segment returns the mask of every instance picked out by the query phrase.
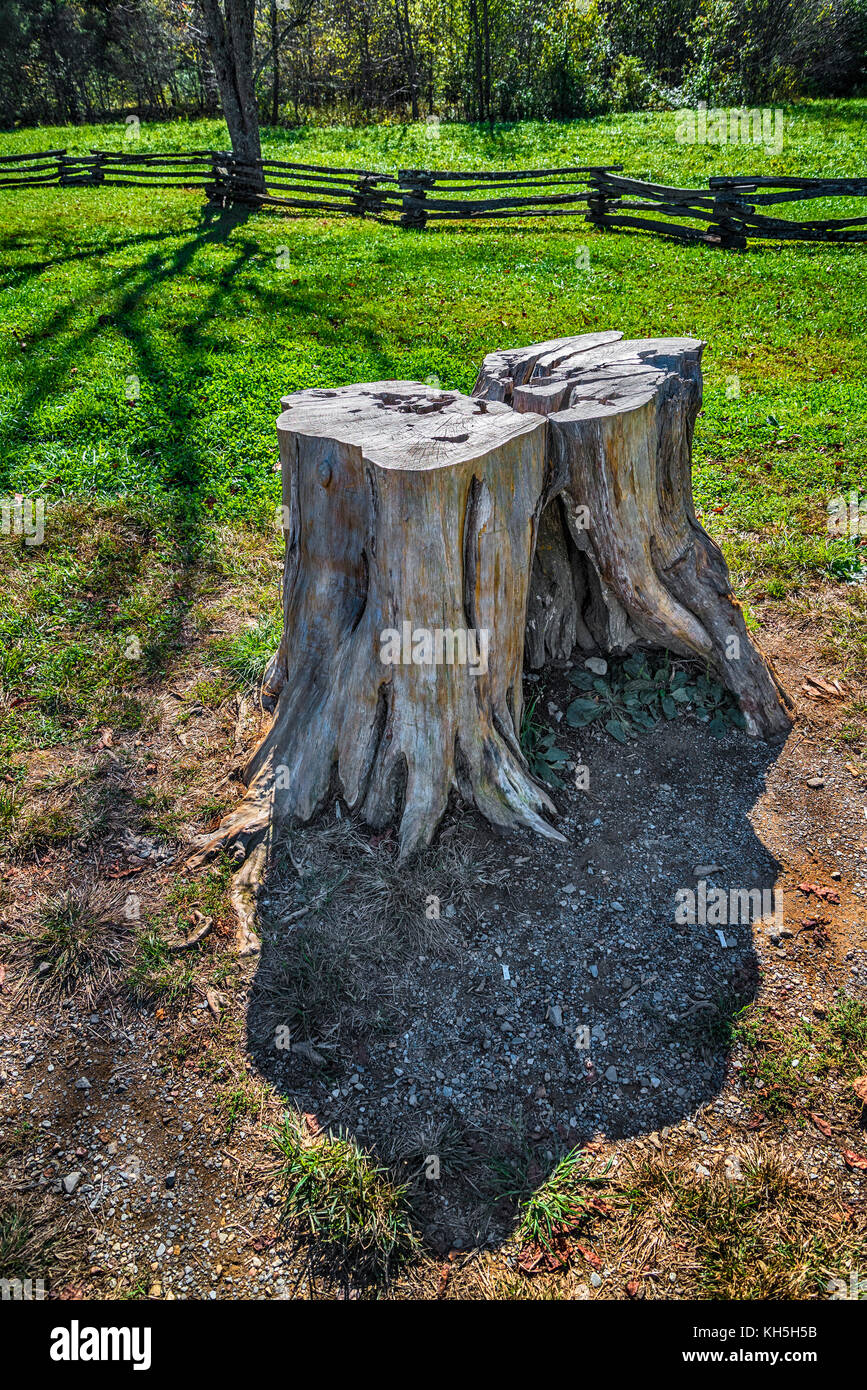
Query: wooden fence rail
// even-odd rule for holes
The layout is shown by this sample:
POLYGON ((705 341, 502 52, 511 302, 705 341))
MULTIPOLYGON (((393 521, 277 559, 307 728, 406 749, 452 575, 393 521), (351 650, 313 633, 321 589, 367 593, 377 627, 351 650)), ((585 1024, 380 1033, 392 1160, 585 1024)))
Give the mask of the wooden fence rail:
POLYGON ((763 216, 756 208, 761 205, 834 198, 867 197, 867 178, 815 178, 740 176, 709 178, 707 190, 673 188, 621 177, 612 172, 601 171, 593 176, 595 192, 587 218, 600 228, 627 227, 652 231, 684 240, 737 248, 746 247, 748 238, 815 240, 838 242, 867 240, 867 216, 803 221, 763 216))
POLYGON ((867 178, 819 178, 731 176, 709 178, 707 188, 684 189, 628 178, 617 165, 475 172, 402 169, 396 175, 351 168, 313 165, 270 159, 247 164, 226 151, 143 152, 90 150, 86 155, 70 155, 63 149, 0 157, 0 188, 126 186, 201 190, 218 205, 274 206, 291 212, 359 216, 418 230, 433 222, 563 217, 582 218, 600 230, 628 228, 721 247, 744 248, 750 239, 858 242, 867 240, 867 215, 797 220, 768 214, 761 209, 796 202, 867 197, 867 178))

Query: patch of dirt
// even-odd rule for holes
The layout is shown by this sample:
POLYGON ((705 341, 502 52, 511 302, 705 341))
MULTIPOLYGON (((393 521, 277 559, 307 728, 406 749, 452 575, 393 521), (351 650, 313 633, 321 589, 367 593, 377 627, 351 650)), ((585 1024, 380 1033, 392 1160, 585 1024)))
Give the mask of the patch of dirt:
MULTIPOLYGON (((305 1112, 324 1133, 346 1133, 405 1180, 429 1253, 392 1291, 427 1296, 514 1297, 516 1202, 543 1184, 562 1155, 578 1144, 610 1166, 612 1183, 639 1161, 667 1156, 696 1182, 712 1181, 755 1143, 765 1144, 835 1209, 864 1216, 865 1172, 843 1154, 867 1154, 864 1128, 843 1081, 816 1084, 815 1112, 768 1115, 744 1075, 746 1053, 733 1031, 740 1010, 756 1001, 788 1025, 825 1016, 839 993, 867 1004, 867 788, 857 754, 833 746, 835 700, 798 695, 798 725, 781 749, 753 743, 735 730, 718 739, 690 719, 673 721, 622 747, 597 728, 570 730, 561 716, 574 692, 560 671, 526 685, 572 763, 589 769, 589 787, 556 792, 565 846, 524 834, 502 835, 455 807, 430 853, 399 872, 393 836, 376 836, 334 808, 280 845, 260 897, 262 952, 246 961, 232 955, 229 909, 217 910, 215 928, 193 951, 173 957, 179 992, 136 1001, 120 988, 93 1004, 40 1008, 28 952, 44 899, 78 878, 99 875, 137 895, 140 917, 129 924, 130 942, 154 920, 180 939, 212 890, 180 878, 180 838, 196 830, 198 809, 237 790, 229 779, 256 729, 256 707, 197 712, 169 693, 157 726, 92 754, 120 793, 93 835, 33 851, 9 866, 0 903, 5 976, 0 993, 0 1154, 8 1193, 51 1200, 77 1233, 76 1251, 51 1278, 52 1293, 175 1298, 337 1297, 353 1293, 347 1276, 325 1274, 278 1225, 280 1196, 269 1130, 289 1105, 305 1112), (758 890, 770 896, 737 921, 677 920, 679 892, 698 892, 758 890), (170 831, 140 798, 150 790, 170 799, 170 831)), ((638 1257, 622 1230, 605 1242, 599 1268, 578 1252, 562 1296, 624 1297, 638 1257)), ((779 631, 772 636, 784 681, 797 694, 807 675, 828 677, 814 654, 802 661, 779 631)), ((649 1297, 683 1297, 688 1283, 671 1251, 674 1279, 649 1280, 649 1297)))

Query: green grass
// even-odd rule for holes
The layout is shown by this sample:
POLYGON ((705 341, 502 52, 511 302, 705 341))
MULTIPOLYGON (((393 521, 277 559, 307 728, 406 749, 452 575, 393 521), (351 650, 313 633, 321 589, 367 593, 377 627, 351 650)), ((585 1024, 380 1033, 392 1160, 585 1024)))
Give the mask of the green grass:
POLYGON ((279 1180, 283 1193, 285 1219, 298 1224, 322 1247, 334 1255, 347 1273, 362 1279, 388 1278, 404 1260, 417 1253, 420 1245, 411 1225, 406 1186, 395 1183, 389 1172, 363 1153, 352 1140, 338 1136, 306 1137, 302 1117, 289 1113, 274 1138, 280 1157, 279 1180))
POLYGON ((33 965, 41 996, 54 999, 78 994, 91 1006, 111 982, 114 975, 122 965, 126 953, 119 898, 108 898, 102 890, 95 886, 91 888, 74 888, 48 900, 41 909, 37 934, 32 946, 33 965))
POLYGON ((128 992, 134 1002, 145 1005, 173 1005, 186 998, 193 987, 194 970, 188 961, 171 953, 166 940, 158 926, 152 926, 140 931, 135 948, 135 958, 126 980, 128 992))
MULTIPOLYGON (((826 1103, 826 1084, 829 1079, 850 1081, 867 1072, 867 1008, 859 1001, 840 995, 824 1017, 796 1024, 778 1023, 766 1008, 755 1004, 743 1012, 734 1029, 734 1041, 745 1049, 745 1063, 741 1073, 761 1109, 770 1116, 781 1116, 794 1109, 816 1107, 822 1113, 826 1103)), ((854 1114, 860 1113, 861 1106, 852 1096, 854 1114)))
POLYGON ((592 1175, 587 1171, 590 1155, 575 1148, 559 1161, 549 1176, 521 1205, 519 1233, 524 1240, 533 1241, 548 1250, 559 1233, 572 1230, 582 1217, 586 1215, 588 1203, 593 1197, 593 1187, 604 1181, 604 1175, 592 1175))
POLYGON ((861 1236, 824 1205, 822 1192, 774 1151, 744 1153, 739 1162, 739 1177, 732 1181, 717 1175, 705 1180, 655 1159, 642 1161, 622 1194, 628 1203, 629 1224, 637 1236, 649 1226, 657 1233, 657 1248, 690 1252, 689 1258, 676 1260, 687 1296, 716 1300, 775 1300, 825 1297, 829 1277, 846 1276, 861 1247, 861 1236))
MULTIPOLYGON (((706 340, 704 405, 695 440, 695 495, 701 519, 726 550, 738 592, 762 622, 763 606, 812 593, 819 581, 838 586, 842 607, 830 638, 843 663, 864 663, 863 598, 856 547, 827 535, 826 502, 836 493, 867 489, 867 257, 862 246, 763 245, 740 254, 670 243, 642 234, 599 234, 583 222, 443 226, 417 235, 370 223, 261 213, 217 217, 193 191, 53 188, 0 193, 0 497, 17 492, 47 501, 45 544, 0 537, 0 749, 88 739, 98 727, 142 728, 153 683, 173 673, 214 616, 207 608, 228 582, 243 581, 259 628, 219 636, 213 657, 232 686, 260 677, 276 632, 279 480, 275 418, 285 392, 363 380, 438 377, 444 386, 470 390, 484 353, 557 335, 613 327, 633 336, 694 334, 706 340)), ((308 161, 393 169, 412 164, 503 167, 615 160, 637 176, 698 184, 711 172, 863 173, 865 104, 809 102, 788 110, 784 153, 676 144, 673 112, 616 115, 583 122, 524 124, 487 131, 447 124, 433 142, 422 125, 265 131, 265 152, 308 161)), ((22 130, 0 136, 0 149, 123 147, 121 127, 22 130)), ((140 149, 226 145, 219 122, 144 125, 140 149)))

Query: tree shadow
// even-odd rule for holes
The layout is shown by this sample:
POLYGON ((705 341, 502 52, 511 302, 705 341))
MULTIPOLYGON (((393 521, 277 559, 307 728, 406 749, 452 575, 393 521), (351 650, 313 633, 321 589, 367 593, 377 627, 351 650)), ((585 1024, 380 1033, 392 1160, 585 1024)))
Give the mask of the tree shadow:
POLYGON ((699 868, 708 888, 773 890, 780 866, 754 832, 750 817, 778 751, 733 733, 718 741, 702 727, 686 723, 661 727, 629 749, 598 732, 558 730, 558 741, 592 769, 593 792, 558 791, 565 846, 521 834, 500 837, 471 814, 454 811, 433 848, 405 871, 396 869, 392 838, 373 835, 330 811, 275 849, 260 900, 262 949, 248 1007, 248 1045, 254 1066, 324 1137, 351 1136, 369 1158, 408 1185, 415 1222, 434 1251, 496 1245, 513 1233, 524 1201, 546 1181, 564 1155, 595 1137, 635 1138, 678 1123, 721 1096, 737 1014, 756 994, 759 972, 753 937, 762 908, 754 897, 741 923, 732 900, 726 924, 675 921, 678 890, 699 891, 699 868), (436 899, 440 918, 427 916, 436 899))

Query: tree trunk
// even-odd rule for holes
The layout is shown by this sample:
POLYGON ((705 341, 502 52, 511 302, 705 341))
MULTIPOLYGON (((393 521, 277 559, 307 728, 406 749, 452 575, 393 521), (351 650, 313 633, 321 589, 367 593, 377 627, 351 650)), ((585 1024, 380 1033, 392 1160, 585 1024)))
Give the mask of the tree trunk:
POLYGON ((202 11, 206 28, 208 47, 218 84, 224 113, 236 160, 255 167, 244 171, 244 181, 254 189, 264 187, 264 180, 260 169, 255 168, 261 158, 259 119, 253 80, 253 42, 254 0, 202 0, 202 11))
POLYGON ((280 95, 280 64, 278 26, 277 0, 270 0, 270 34, 272 77, 271 104, 271 126, 276 127, 278 123, 280 95))
POLYGON ((519 746, 524 624, 538 510, 546 476, 545 421, 507 408, 410 383, 387 382, 330 391, 310 390, 288 397, 279 424, 287 550, 284 575, 284 636, 265 679, 266 693, 277 702, 274 724, 246 770, 249 792, 238 813, 221 827, 208 850, 237 837, 249 841, 287 815, 307 820, 329 795, 335 770, 345 800, 376 828, 400 818, 400 849, 405 856, 429 841, 456 786, 493 824, 529 825, 544 834, 558 836, 543 817, 556 809, 528 773, 519 746))
POLYGON ((701 399, 700 342, 690 339, 622 342, 618 333, 596 333, 486 357, 472 398, 399 381, 301 392, 286 398, 279 422, 286 543, 283 638, 265 677, 264 700, 275 710, 274 723, 246 769, 247 796, 213 836, 203 838, 194 864, 235 840, 249 846, 288 816, 306 820, 336 792, 377 829, 399 818, 402 857, 429 843, 453 790, 499 826, 523 825, 559 838, 549 820, 556 808, 530 774, 519 747, 523 668, 585 652, 621 653, 636 645, 660 646, 707 661, 738 698, 751 734, 780 734, 790 726, 774 676, 749 639, 719 549, 701 529, 692 506, 690 467, 692 429, 701 399))

